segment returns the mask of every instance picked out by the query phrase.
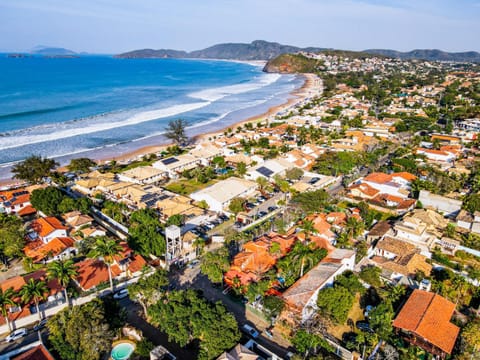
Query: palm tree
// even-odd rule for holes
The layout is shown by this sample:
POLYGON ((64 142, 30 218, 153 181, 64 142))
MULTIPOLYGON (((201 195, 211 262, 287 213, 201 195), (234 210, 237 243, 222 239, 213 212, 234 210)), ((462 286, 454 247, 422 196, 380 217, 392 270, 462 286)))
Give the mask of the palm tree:
POLYGON ((345 227, 347 232, 351 238, 354 238, 358 236, 363 232, 364 228, 364 224, 360 221, 353 217, 349 217, 347 220, 346 225, 345 227))
POLYGON ((256 181, 259 187, 259 191, 263 194, 265 189, 266 188, 268 184, 268 180, 265 177, 261 176, 257 178, 256 181))
POLYGON ((8 327, 11 331, 11 327, 8 316, 8 311, 7 306, 15 306, 16 304, 13 299, 14 299, 15 295, 16 295, 13 289, 14 288, 9 288, 6 290, 4 292, 0 286, 0 307, 2 314, 4 317, 8 327))
POLYGON ((123 247, 114 240, 103 237, 99 237, 96 242, 95 246, 91 252, 90 251, 89 257, 93 258, 97 258, 103 261, 103 263, 107 266, 110 284, 110 288, 113 293, 113 282, 111 270, 111 266, 114 260, 114 257, 122 252, 123 247))
POLYGON ((60 284, 64 289, 64 293, 67 305, 70 306, 69 302, 67 289, 70 282, 70 280, 74 279, 78 274, 77 269, 74 264, 73 260, 67 260, 65 261, 56 261, 52 262, 48 265, 47 272, 49 279, 57 279, 60 284))
POLYGON ((310 235, 316 231, 315 228, 314 222, 311 220, 304 220, 302 223, 302 228, 305 234, 305 240, 309 240, 310 239, 310 235))
POLYGON ((37 281, 31 277, 28 282, 24 285, 22 287, 19 292, 21 296, 21 300, 26 304, 30 303, 32 300, 34 301, 39 318, 41 321, 41 315, 39 307, 39 301, 44 300, 47 296, 48 289, 46 283, 43 281, 37 281))

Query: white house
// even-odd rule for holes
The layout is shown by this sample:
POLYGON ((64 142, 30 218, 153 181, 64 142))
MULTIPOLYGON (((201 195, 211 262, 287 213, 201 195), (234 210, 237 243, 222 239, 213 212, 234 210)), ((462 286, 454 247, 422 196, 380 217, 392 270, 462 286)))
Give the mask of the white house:
POLYGON ((419 148, 416 151, 417 154, 425 155, 429 160, 442 162, 449 163, 453 162, 454 161, 456 157, 453 153, 445 151, 431 149, 419 148))
POLYGON ((169 177, 173 179, 177 178, 179 173, 185 170, 190 170, 201 164, 201 159, 189 154, 185 154, 183 155, 175 156, 162 159, 152 164, 154 168, 167 172, 169 177))
POLYGON ((267 178, 265 179, 271 180, 277 175, 283 176, 287 170, 293 167, 293 165, 287 161, 283 159, 272 159, 266 161, 262 164, 256 166, 251 169, 245 174, 245 178, 251 180, 255 180, 260 177, 267 178))
POLYGON ((232 199, 239 197, 247 197, 253 194, 257 188, 257 184, 251 181, 234 177, 232 177, 219 182, 199 191, 193 193, 189 196, 196 201, 206 201, 210 210, 218 212, 228 212, 228 209, 226 210, 232 199))

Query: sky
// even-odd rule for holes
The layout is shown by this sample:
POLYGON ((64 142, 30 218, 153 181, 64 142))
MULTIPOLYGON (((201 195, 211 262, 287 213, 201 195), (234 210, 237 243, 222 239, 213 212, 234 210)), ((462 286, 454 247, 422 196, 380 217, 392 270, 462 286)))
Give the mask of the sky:
POLYGON ((0 0, 0 51, 27 51, 38 45, 67 48, 79 52, 114 54, 136 49, 151 48, 156 49, 165 48, 191 51, 226 42, 250 42, 254 40, 267 40, 295 46, 309 46, 353 50, 380 48, 407 51, 414 49, 439 49, 447 51, 480 51, 479 29, 480 21, 480 0, 66 0, 0 0))

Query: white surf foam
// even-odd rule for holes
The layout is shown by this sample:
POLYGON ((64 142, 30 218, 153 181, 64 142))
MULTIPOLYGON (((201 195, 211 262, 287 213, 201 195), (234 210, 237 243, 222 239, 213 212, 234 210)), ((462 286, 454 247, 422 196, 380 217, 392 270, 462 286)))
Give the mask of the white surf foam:
MULTIPOLYGON (((134 125, 158 119, 177 115, 183 113, 199 109, 210 104, 208 101, 187 104, 175 105, 167 108, 141 112, 134 115, 127 119, 115 122, 91 124, 85 127, 79 127, 67 128, 57 131, 59 124, 52 124, 50 133, 35 135, 22 135, 6 136, 0 137, 0 150, 8 149, 26 145, 68 138, 112 129, 127 126, 134 125)), ((49 129, 44 129, 44 131, 49 129)))
POLYGON ((213 102, 221 99, 227 96, 237 94, 243 93, 255 90, 269 85, 277 81, 281 76, 280 74, 266 74, 259 77, 257 81, 240 84, 221 87, 202 90, 189 94, 190 97, 207 101, 213 102))

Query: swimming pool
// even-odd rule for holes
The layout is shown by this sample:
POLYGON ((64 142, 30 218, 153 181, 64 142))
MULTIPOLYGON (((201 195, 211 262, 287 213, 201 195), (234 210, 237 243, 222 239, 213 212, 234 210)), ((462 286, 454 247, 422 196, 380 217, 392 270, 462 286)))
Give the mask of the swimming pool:
POLYGON ((127 342, 118 342, 113 348, 111 352, 111 358, 114 360, 125 360, 129 358, 131 356, 135 349, 135 345, 133 343, 127 342))

